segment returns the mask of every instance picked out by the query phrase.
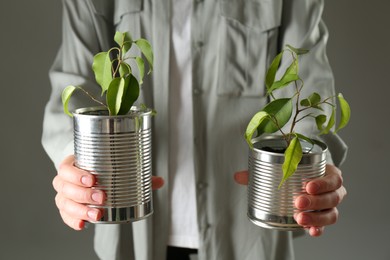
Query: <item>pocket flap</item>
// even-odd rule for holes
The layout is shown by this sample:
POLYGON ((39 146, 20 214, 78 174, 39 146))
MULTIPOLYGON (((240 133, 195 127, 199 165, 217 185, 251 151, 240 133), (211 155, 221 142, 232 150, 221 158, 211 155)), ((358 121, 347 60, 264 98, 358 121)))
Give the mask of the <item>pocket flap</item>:
POLYGON ((238 21, 246 26, 253 28, 258 28, 264 31, 280 26, 281 21, 282 5, 282 1, 276 0, 264 0, 250 1, 224 0, 220 0, 220 7, 221 15, 229 19, 233 19, 238 21))
POLYGON ((123 15, 127 14, 128 13, 132 13, 141 12, 142 10, 142 6, 143 0, 117 0, 115 1, 114 20, 114 24, 118 24, 120 21, 123 15))

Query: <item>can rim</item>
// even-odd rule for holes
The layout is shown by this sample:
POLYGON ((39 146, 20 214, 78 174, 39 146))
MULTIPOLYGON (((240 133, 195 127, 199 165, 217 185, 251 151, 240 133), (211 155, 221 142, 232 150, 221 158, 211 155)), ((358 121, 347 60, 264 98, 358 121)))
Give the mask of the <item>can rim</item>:
POLYGON ((110 115, 108 114, 108 110, 106 107, 102 106, 97 106, 93 107, 77 108, 72 114, 77 117, 81 117, 100 118, 125 118, 135 116, 135 117, 146 116, 151 115, 153 111, 151 108, 146 107, 132 106, 130 109, 129 113, 125 115, 110 115))
MULTIPOLYGON (((253 147, 254 145, 253 150, 257 152, 260 152, 264 154, 268 154, 273 156, 277 156, 284 157, 284 153, 281 153, 264 150, 258 147, 256 147, 256 144, 258 144, 262 141, 277 140, 284 140, 282 136, 280 135, 265 135, 263 136, 257 137, 253 139, 252 138, 253 147)), ((321 151, 310 151, 309 153, 305 153, 304 152, 303 157, 311 156, 320 155, 327 153, 328 148, 326 144, 323 142, 316 139, 313 139, 314 145, 320 148, 321 151)), ((303 142, 304 144, 311 145, 308 141, 301 140, 301 144, 303 142)))

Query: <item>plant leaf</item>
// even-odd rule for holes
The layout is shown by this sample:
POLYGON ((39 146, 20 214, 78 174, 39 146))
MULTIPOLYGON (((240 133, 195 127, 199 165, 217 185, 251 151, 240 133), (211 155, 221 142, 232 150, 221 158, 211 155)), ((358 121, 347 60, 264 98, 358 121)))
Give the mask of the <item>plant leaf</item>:
POLYGON ((339 125, 337 128, 335 132, 337 132, 341 129, 345 127, 348 123, 350 119, 351 114, 351 110, 349 105, 347 101, 346 101, 341 93, 339 93, 338 96, 339 104, 340 102, 341 116, 339 125))
POLYGON ((298 59, 294 58, 292 62, 288 68, 287 69, 285 73, 285 75, 298 75, 299 67, 298 59))
POLYGON ((293 82, 299 79, 299 77, 298 75, 290 74, 289 75, 285 75, 281 80, 274 82, 274 83, 268 91, 268 95, 269 94, 274 91, 278 89, 282 88, 286 86, 292 82, 293 82))
POLYGON ((139 70, 139 76, 140 80, 139 84, 141 85, 143 82, 145 67, 144 61, 143 59, 139 57, 135 57, 135 59, 137 66, 139 70))
POLYGON ((114 39, 117 44, 122 48, 123 55, 128 52, 132 45, 132 39, 131 35, 127 32, 118 32, 118 30, 115 34, 114 39))
POLYGON ((77 89, 77 87, 70 85, 71 86, 67 86, 63 91, 61 96, 63 105, 63 109, 65 113, 71 117, 73 117, 72 113, 69 112, 68 106, 70 98, 75 90, 77 89))
POLYGON ((122 77, 117 77, 119 78, 114 78, 108 88, 107 93, 106 99, 107 105, 109 109, 110 115, 117 115, 120 110, 122 99, 124 92, 125 79, 122 77))
POLYGON ((314 145, 314 141, 310 138, 304 135, 298 133, 294 133, 298 138, 307 142, 313 145, 314 145))
POLYGON ((321 102, 321 97, 318 93, 315 93, 311 94, 308 98, 301 100, 301 103, 299 103, 303 106, 309 107, 317 104, 320 102, 321 102))
POLYGON ((268 94, 272 94, 273 91, 279 89, 288 85, 292 82, 297 80, 299 79, 299 75, 298 74, 299 69, 298 58, 297 60, 294 56, 293 60, 289 66, 286 70, 284 74, 281 79, 273 83, 268 89, 267 87, 267 92, 268 94))
POLYGON ((267 71, 266 78, 266 87, 268 91, 274 83, 276 74, 279 67, 282 56, 284 51, 283 51, 280 53, 275 57, 267 71))
POLYGON ((322 114, 317 116, 316 115, 315 119, 318 130, 321 130, 319 131, 323 130, 324 127, 323 126, 327 119, 327 116, 322 114))
POLYGON ((334 125, 335 123, 335 107, 333 107, 331 116, 330 117, 328 121, 328 123, 326 127, 324 128, 320 134, 320 135, 323 134, 328 134, 334 125))
POLYGON ((107 89, 108 89, 110 84, 112 80, 112 65, 111 60, 109 54, 109 52, 100 52, 94 56, 92 67, 93 70, 95 75, 96 82, 100 85, 102 89, 102 94, 101 92, 102 96, 107 89))
POLYGON ((136 78, 131 74, 129 74, 129 75, 125 77, 124 90, 122 98, 120 110, 119 109, 118 115, 124 115, 128 113, 131 107, 137 99, 138 99, 140 90, 139 89, 139 84, 136 78))
POLYGON ((150 44, 147 40, 141 38, 141 39, 136 40, 135 43, 141 51, 147 60, 150 68, 148 74, 153 70, 153 53, 152 48, 150 44))
POLYGON ((302 157, 302 148, 299 139, 295 136, 291 141, 285 152, 285 158, 284 162, 282 166, 283 173, 283 177, 281 182, 279 185, 279 189, 283 183, 295 172, 302 157))
POLYGON ((309 50, 305 49, 292 47, 292 46, 287 44, 286 47, 290 49, 292 51, 298 55, 300 55, 305 54, 309 52, 309 50))
POLYGON ((315 108, 315 109, 324 110, 320 107, 321 97, 318 93, 312 93, 308 98, 304 99, 302 99, 300 103, 302 105, 300 106, 315 108))
POLYGON ((264 111, 259 111, 253 116, 249 123, 245 132, 245 138, 250 148, 253 149, 252 138, 253 135, 256 130, 261 123, 267 118, 269 118, 269 114, 264 111))
POLYGON ((277 125, 271 119, 271 117, 277 120, 279 127, 282 128, 290 119, 292 115, 293 107, 292 100, 289 98, 278 99, 274 100, 264 107, 262 110, 269 114, 269 119, 263 121, 259 126, 257 130, 259 136, 263 133, 274 133, 279 129, 277 125))
POLYGON ((130 65, 125 62, 121 62, 119 68, 119 72, 121 77, 125 77, 126 75, 131 74, 131 69, 130 65))

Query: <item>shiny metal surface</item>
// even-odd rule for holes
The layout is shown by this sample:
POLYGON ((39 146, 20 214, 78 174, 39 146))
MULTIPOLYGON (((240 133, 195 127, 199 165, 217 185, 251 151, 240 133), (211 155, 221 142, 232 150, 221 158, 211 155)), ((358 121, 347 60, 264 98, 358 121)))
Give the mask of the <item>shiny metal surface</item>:
POLYGON ((151 118, 152 112, 148 109, 142 111, 135 107, 132 108, 129 114, 122 116, 108 116, 105 108, 95 107, 96 108, 78 109, 74 114, 74 141, 75 163, 77 167, 92 172, 97 179, 94 189, 103 190, 106 194, 106 200, 102 206, 88 205, 92 207, 99 208, 103 211, 103 217, 95 223, 120 223, 136 221, 151 215, 153 211, 152 205, 151 174, 152 169, 151 118))
POLYGON ((248 208, 248 216, 251 221, 257 225, 262 227, 280 230, 293 230, 303 228, 295 222, 293 216, 295 211, 294 204, 294 198, 304 193, 304 186, 306 182, 314 178, 320 177, 325 174, 326 158, 327 147, 324 143, 316 141, 314 148, 311 143, 301 142, 304 154, 296 172, 279 188, 278 187, 283 176, 282 167, 284 160, 284 154, 261 150, 266 147, 283 149, 285 145, 285 141, 277 136, 268 136, 262 138, 254 139, 254 149, 250 151, 249 160, 248 208))

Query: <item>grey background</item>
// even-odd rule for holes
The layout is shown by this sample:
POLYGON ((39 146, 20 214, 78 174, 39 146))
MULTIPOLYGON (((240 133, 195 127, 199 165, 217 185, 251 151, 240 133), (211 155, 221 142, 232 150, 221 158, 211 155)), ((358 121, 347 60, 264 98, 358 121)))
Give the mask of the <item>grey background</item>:
MULTIPOLYGON (((92 245, 93 228, 80 232, 72 231, 63 224, 54 205, 54 192, 50 183, 56 171, 40 145, 43 110, 50 93, 47 72, 54 58, 60 43, 61 1, 36 0, 32 1, 0 1, 0 51, 1 98, 0 105, 2 113, 0 132, 1 143, 0 220, 0 259, 31 259, 36 260, 57 259, 96 259, 92 245)), ((387 78, 389 74, 390 19, 388 15, 390 2, 381 0, 361 1, 338 0, 326 2, 324 18, 330 31, 328 53, 335 75, 338 90, 348 98, 352 107, 353 116, 350 126, 340 134, 350 147, 348 160, 342 167, 348 196, 340 207, 340 218, 337 224, 326 229, 326 233, 320 238, 303 237, 295 240, 297 260, 317 260, 342 259, 364 260, 368 259, 383 260, 390 259, 389 235, 390 224, 387 220, 389 214, 387 189, 390 181, 386 168, 390 144, 388 136, 388 99, 390 92, 387 78)))

